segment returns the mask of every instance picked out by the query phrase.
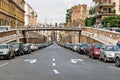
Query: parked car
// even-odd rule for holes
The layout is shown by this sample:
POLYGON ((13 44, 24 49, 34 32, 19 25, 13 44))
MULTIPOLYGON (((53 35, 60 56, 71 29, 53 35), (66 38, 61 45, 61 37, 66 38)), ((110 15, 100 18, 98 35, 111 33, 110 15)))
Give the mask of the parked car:
POLYGON ((0 56, 2 56, 9 60, 9 59, 14 58, 15 58, 15 55, 13 47, 9 44, 0 44, 0 56))
POLYGON ((61 42, 57 42, 58 45, 62 47, 64 46, 64 43, 61 42))
POLYGON ((115 63, 117 67, 120 67, 120 53, 115 53, 115 63))
POLYGON ((89 55, 89 57, 94 59, 95 58, 99 59, 100 53, 100 48, 101 48, 103 44, 101 43, 96 43, 92 44, 89 48, 88 57, 89 55))
POLYGON ((44 48, 43 47, 43 45, 41 44, 35 44, 38 45, 38 49, 44 48))
POLYGON ((69 49, 70 47, 70 43, 65 43, 64 46, 65 48, 69 49))
POLYGON ((79 47, 80 47, 81 43, 76 43, 75 45, 74 43, 72 50, 77 52, 79 47))
POLYGON ((73 48, 75 44, 70 44, 69 49, 73 50, 73 48))
POLYGON ((29 54, 31 53, 31 47, 30 49, 31 45, 27 44, 24 44, 24 53, 29 54))
POLYGON ((34 51, 38 50, 38 46, 36 44, 32 44, 31 46, 31 50, 34 51))
POLYGON ((23 43, 21 42, 14 42, 10 44, 12 45, 14 49, 15 55, 19 56, 24 54, 24 50, 23 43))
POLYGON ((44 43, 42 44, 44 48, 48 46, 48 43, 44 43))
POLYGON ((84 54, 88 55, 87 54, 87 48, 89 44, 87 43, 81 43, 81 45, 79 49, 79 53, 84 54))
POLYGON ((114 45, 103 45, 100 50, 100 53, 99 60, 104 60, 105 62, 110 61, 114 61, 115 59, 114 60, 115 56, 115 53, 120 53, 120 49, 116 46, 114 45))

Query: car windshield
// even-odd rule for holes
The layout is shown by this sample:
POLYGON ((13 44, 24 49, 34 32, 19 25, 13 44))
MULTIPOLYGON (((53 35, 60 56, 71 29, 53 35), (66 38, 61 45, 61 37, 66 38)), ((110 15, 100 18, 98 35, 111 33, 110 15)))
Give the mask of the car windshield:
POLYGON ((87 48, 88 44, 82 44, 81 47, 83 48, 87 48))
POLYGON ((24 45, 24 48, 28 48, 30 46, 28 45, 24 45))
POLYGON ((81 44, 74 44, 74 46, 79 46, 81 44))
POLYGON ((100 49, 102 45, 103 44, 95 44, 94 46, 96 49, 100 49))
POLYGON ((0 45, 0 49, 7 49, 8 47, 8 45, 0 45))
POLYGON ((106 51, 120 51, 120 49, 116 46, 107 46, 106 49, 106 51))
POLYGON ((19 43, 14 43, 12 45, 14 48, 18 48, 19 47, 19 43))

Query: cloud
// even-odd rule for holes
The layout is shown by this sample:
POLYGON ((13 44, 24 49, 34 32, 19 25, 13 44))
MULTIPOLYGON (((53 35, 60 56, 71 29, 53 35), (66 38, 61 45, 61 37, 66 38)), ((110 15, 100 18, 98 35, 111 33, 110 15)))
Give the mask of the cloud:
POLYGON ((29 3, 38 14, 38 22, 45 22, 43 21, 47 20, 47 22, 53 22, 51 23, 58 22, 65 22, 65 18, 66 10, 67 9, 74 5, 81 4, 86 4, 84 3, 89 4, 91 3, 91 0, 24 0, 28 3, 29 3))

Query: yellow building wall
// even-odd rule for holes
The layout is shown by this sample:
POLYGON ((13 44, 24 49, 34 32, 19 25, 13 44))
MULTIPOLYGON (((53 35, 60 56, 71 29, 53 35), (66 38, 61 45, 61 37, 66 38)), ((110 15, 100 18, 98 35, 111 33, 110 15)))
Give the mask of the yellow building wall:
POLYGON ((18 26, 23 26, 24 24, 24 8, 23 9, 24 6, 24 2, 25 4, 24 0, 0 0, 0 26, 9 26, 13 27, 18 26), (23 7, 19 7, 22 6, 23 6, 23 7))

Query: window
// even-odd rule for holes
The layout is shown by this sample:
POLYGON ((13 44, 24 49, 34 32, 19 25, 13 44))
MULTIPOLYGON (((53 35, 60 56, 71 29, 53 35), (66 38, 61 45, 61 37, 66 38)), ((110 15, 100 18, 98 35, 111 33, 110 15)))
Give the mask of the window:
POLYGON ((111 0, 108 0, 108 3, 111 3, 111 0))

